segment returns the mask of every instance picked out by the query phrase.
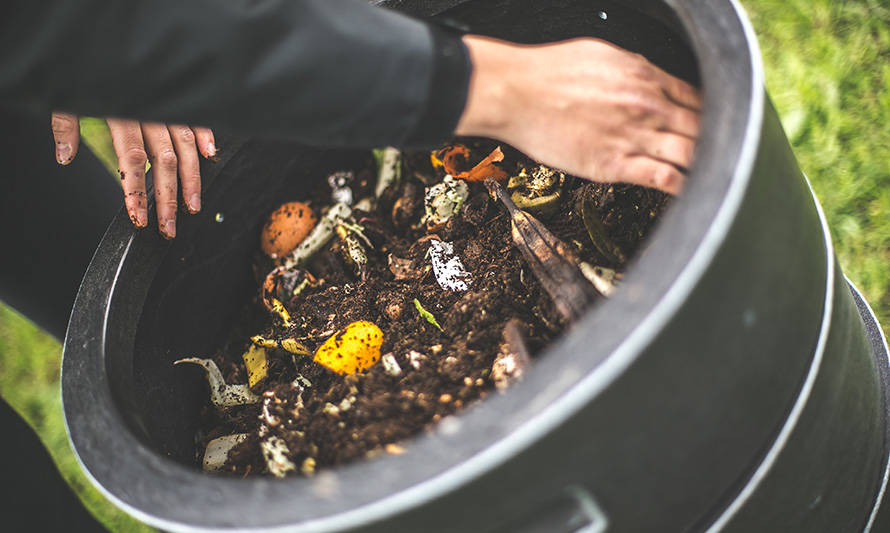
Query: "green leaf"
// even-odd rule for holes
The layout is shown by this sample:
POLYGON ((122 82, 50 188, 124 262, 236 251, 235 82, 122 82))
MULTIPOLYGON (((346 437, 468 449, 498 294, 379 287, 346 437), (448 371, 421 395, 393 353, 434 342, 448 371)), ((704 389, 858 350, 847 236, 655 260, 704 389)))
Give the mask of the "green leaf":
POLYGON ((433 315, 429 311, 425 310, 417 298, 415 298, 414 303, 417 310, 421 317, 423 317, 426 321, 435 326, 441 331, 444 331, 442 327, 438 323, 433 315))

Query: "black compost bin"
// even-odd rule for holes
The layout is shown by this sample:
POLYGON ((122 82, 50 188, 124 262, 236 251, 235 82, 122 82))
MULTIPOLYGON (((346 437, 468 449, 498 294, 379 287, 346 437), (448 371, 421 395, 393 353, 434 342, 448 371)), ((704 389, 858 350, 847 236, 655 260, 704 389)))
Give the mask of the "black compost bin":
POLYGON ((546 349, 522 383, 451 418, 406 445, 406 454, 358 462, 305 479, 239 479, 207 475, 191 465, 201 386, 170 363, 178 357, 211 353, 252 290, 248 265, 262 219, 284 191, 366 155, 354 152, 312 150, 286 144, 254 141, 225 143, 223 161, 203 168, 207 187, 202 214, 182 220, 176 241, 168 244, 151 231, 133 232, 124 212, 113 221, 89 268, 75 305, 65 344, 62 383, 65 417, 76 454, 99 489, 119 506, 143 521, 167 530, 418 531, 859 531, 873 526, 886 481, 888 448, 886 399, 887 351, 880 329, 863 299, 851 289, 837 266, 825 222, 765 94, 759 54, 751 27, 732 0, 644 1, 396 0, 383 3, 415 14, 448 18, 476 32, 531 43, 585 35, 602 37, 644 54, 673 73, 701 82, 705 96, 702 131, 687 189, 674 203, 613 298, 589 311, 566 335, 546 349))

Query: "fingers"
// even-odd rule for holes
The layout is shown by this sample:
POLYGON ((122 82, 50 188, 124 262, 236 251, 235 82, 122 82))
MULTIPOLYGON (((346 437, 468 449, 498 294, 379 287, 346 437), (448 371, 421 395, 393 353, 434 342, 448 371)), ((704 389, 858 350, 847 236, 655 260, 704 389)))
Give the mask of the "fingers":
POLYGON ((162 235, 168 239, 174 238, 176 233, 177 185, 177 174, 179 167, 179 159, 166 124, 143 122, 142 127, 142 133, 146 148, 151 161, 153 174, 155 201, 157 212, 159 229, 162 235))
POLYGON ((215 139, 213 133, 210 129, 201 127, 192 127, 195 134, 197 145, 200 152, 205 158, 211 158, 215 156, 217 151, 215 145, 215 139))
POLYGON ((79 127, 79 122, 77 116, 67 113, 53 112, 51 120, 51 127, 55 143, 55 155, 57 162, 61 165, 66 165, 70 163, 76 155, 79 145, 80 136, 79 127))
POLYGON ((167 128, 178 159, 178 169, 180 181, 182 188, 182 195, 189 213, 194 214, 201 210, 201 186, 199 162, 199 158, 196 148, 196 132, 188 126, 176 125, 169 125, 167 128))
POLYGON ((659 73, 660 82, 666 96, 672 101, 689 109, 697 111, 701 110, 702 105, 700 92, 688 83, 661 70, 657 69, 659 73))
POLYGON ((184 126, 116 119, 107 119, 117 157, 127 209, 134 226, 147 227, 147 209, 145 177, 146 160, 150 161, 153 169, 155 198, 159 229, 164 238, 171 239, 176 236, 176 220, 178 180, 181 180, 184 200, 189 212, 195 214, 201 209, 201 185, 198 150, 208 158, 216 154, 213 134, 209 129, 184 126))
POLYGON ((141 127, 139 121, 119 119, 106 119, 108 124, 114 148, 118 159, 119 171, 127 211, 133 224, 138 227, 147 227, 147 206, 145 182, 145 169, 147 157, 143 140, 141 127))
POLYGON ((650 135, 647 135, 640 140, 637 152, 630 155, 642 155, 683 168, 689 168, 692 162, 695 145, 695 140, 685 136, 667 132, 654 132, 650 135))
POLYGON ((621 160, 615 171, 617 180, 638 185, 655 188, 674 195, 681 191, 685 178, 684 174, 671 164, 644 156, 632 156, 621 160))
POLYGON ((700 125, 699 113, 691 110, 685 107, 669 104, 670 107, 666 110, 664 121, 661 131, 671 132, 686 136, 693 139, 698 137, 700 125))

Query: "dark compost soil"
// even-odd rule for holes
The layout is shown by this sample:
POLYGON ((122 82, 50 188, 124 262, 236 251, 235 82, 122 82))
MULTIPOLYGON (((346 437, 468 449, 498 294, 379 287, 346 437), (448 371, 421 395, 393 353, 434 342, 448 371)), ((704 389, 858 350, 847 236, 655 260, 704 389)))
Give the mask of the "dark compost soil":
MULTIPOLYGON (((294 320, 289 330, 263 305, 260 292, 245 308, 243 323, 214 357, 228 383, 247 383, 247 375, 240 356, 250 345, 250 336, 259 333, 268 338, 297 338, 313 353, 332 333, 358 320, 374 322, 383 332, 382 354, 392 354, 400 371, 379 362, 361 373, 341 376, 315 363, 310 356, 295 356, 280 348, 267 350, 270 377, 255 392, 264 398, 262 403, 221 409, 208 402, 203 411, 203 426, 196 438, 199 464, 208 441, 227 434, 248 433, 249 437, 230 451, 224 471, 242 475, 269 473, 260 442, 276 435, 286 444, 286 456, 295 465, 290 473, 299 475, 380 453, 400 453, 406 444, 400 442, 470 404, 503 390, 503 378, 491 375, 495 358, 511 349, 504 330, 513 328, 524 340, 533 361, 535 354, 568 326, 514 244, 509 215, 502 204, 490 196, 482 183, 468 183, 470 195, 449 223, 431 233, 450 244, 470 275, 470 289, 457 293, 440 287, 429 265, 430 233, 423 221, 425 188, 441 181, 445 171, 431 167, 429 152, 403 154, 402 179, 383 193, 372 212, 356 212, 352 215, 372 244, 364 273, 356 273, 337 248, 344 247, 336 238, 305 267, 318 281, 284 303, 294 320), (418 314, 415 299, 436 318, 441 330, 418 314)), ((557 213, 537 217, 583 261, 621 271, 636 251, 668 202, 667 195, 643 187, 595 184, 568 176, 562 187, 562 199, 557 213), (622 253, 619 259, 603 254, 593 245, 580 215, 585 199, 594 205, 609 239, 622 253)), ((346 169, 355 175, 350 185, 357 200, 373 193, 377 170, 371 156, 363 168, 346 169)), ((308 202, 319 217, 332 202, 331 189, 324 176, 316 176, 318 185, 300 198, 281 198, 308 202)), ((512 176, 538 165, 505 146, 505 159, 500 166, 512 176)), ((497 146, 484 140, 463 139, 476 163, 497 146)), ((258 288, 275 264, 258 250, 255 267, 258 288)))

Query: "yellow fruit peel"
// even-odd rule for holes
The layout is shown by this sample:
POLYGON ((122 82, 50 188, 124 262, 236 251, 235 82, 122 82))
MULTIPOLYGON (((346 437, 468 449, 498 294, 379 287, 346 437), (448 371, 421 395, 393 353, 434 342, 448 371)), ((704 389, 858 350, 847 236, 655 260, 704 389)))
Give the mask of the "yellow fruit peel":
POLYGON ((268 367, 268 362, 265 348, 252 344, 246 352, 242 356, 248 376, 248 388, 253 389, 267 377, 268 367))
POLYGON ((285 350, 290 353, 297 355, 310 355, 310 351, 301 343, 294 339, 290 338, 286 338, 281 340, 279 344, 285 350))
POLYGON ((314 357, 315 362, 341 375, 354 374, 373 366, 381 357, 380 349, 383 339, 382 331, 373 323, 366 321, 358 321, 350 324, 337 332, 325 341, 317 350, 314 357))

